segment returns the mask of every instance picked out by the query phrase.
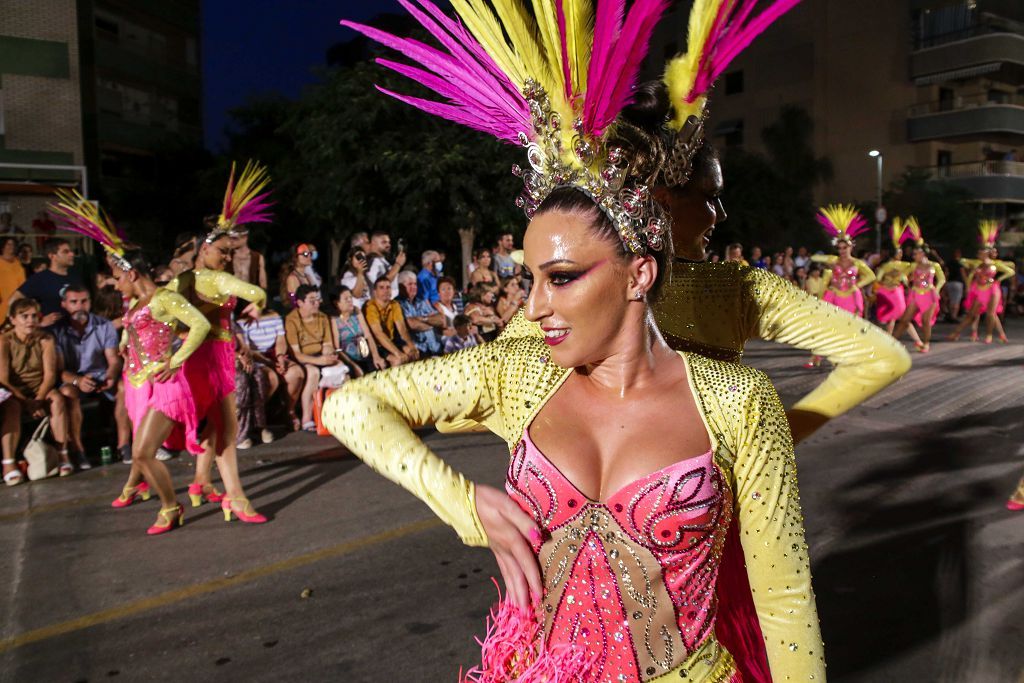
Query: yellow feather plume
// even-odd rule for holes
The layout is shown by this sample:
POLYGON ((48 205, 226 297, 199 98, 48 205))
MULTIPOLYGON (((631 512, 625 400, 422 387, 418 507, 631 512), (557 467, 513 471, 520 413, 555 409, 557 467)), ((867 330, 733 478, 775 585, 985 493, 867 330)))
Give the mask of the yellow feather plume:
POLYGON ((569 56, 570 74, 572 91, 576 93, 585 93, 587 86, 587 76, 591 53, 595 17, 593 3, 589 0, 564 0, 563 9, 565 16, 567 51, 569 56))
POLYGON ((984 245, 995 246, 1001 226, 1000 220, 983 220, 979 222, 979 231, 984 245))
POLYGON ((899 216, 893 218, 891 225, 891 240, 894 248, 898 250, 900 247, 900 240, 906 228, 906 226, 899 216))
POLYGON ((691 114, 700 119, 706 105, 706 97, 700 96, 691 103, 685 101, 696 80, 701 58, 705 50, 712 26, 722 6, 736 0, 695 0, 689 19, 686 52, 675 57, 667 63, 663 79, 674 110, 674 115, 668 126, 678 131, 691 114))

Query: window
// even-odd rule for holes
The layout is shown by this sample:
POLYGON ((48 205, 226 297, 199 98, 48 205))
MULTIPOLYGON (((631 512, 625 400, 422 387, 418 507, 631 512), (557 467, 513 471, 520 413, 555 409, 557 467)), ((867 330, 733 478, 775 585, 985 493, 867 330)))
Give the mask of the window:
POLYGON ((742 69, 725 74, 725 95, 741 94, 744 90, 744 73, 742 69))
POLYGON ((953 155, 951 150, 939 150, 937 153, 937 165, 941 168, 950 166, 952 163, 952 159, 953 155))

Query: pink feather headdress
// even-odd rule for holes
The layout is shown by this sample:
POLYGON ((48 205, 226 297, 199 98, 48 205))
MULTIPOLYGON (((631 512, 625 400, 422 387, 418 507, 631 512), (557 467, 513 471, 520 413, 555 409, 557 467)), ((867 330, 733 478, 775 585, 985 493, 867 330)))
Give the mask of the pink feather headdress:
POLYGON ((853 205, 830 205, 819 210, 817 217, 818 222, 832 238, 833 245, 842 242, 852 243, 854 238, 868 230, 867 221, 859 214, 853 205))
POLYGON ((999 234, 1003 226, 998 220, 983 220, 979 222, 979 240, 983 246, 990 248, 996 248, 999 234))
POLYGON ((96 204, 86 199, 76 190, 57 189, 58 201, 49 205, 57 216, 60 227, 92 239, 100 244, 106 251, 112 260, 123 270, 127 271, 132 269, 131 265, 124 257, 126 246, 124 233, 117 229, 105 211, 96 204))
POLYGON ((571 185, 592 197, 614 222, 625 245, 635 253, 661 249, 671 221, 649 192, 657 182, 685 183, 695 150, 701 145, 705 96, 715 79, 754 37, 800 0, 775 0, 755 18, 750 19, 756 0, 696 0, 691 14, 688 52, 668 62, 664 80, 673 106, 661 131, 642 131, 619 118, 624 108, 630 104, 653 31, 670 4, 670 0, 634 0, 627 9, 625 0, 531 0, 532 13, 522 0, 451 0, 459 21, 446 16, 431 0, 397 0, 439 43, 439 48, 345 20, 341 23, 406 56, 415 66, 380 58, 377 62, 419 83, 443 98, 443 102, 403 95, 378 87, 383 92, 424 111, 526 147, 529 167, 512 169, 524 179, 524 191, 516 201, 530 217, 553 189, 571 185))
POLYGON ((225 194, 221 212, 217 219, 214 229, 206 238, 206 242, 211 243, 223 235, 233 232, 237 226, 253 223, 263 223, 272 222, 273 216, 270 211, 273 202, 269 201, 270 192, 266 188, 271 180, 265 167, 253 161, 248 161, 236 181, 235 176, 236 165, 233 161, 225 194))

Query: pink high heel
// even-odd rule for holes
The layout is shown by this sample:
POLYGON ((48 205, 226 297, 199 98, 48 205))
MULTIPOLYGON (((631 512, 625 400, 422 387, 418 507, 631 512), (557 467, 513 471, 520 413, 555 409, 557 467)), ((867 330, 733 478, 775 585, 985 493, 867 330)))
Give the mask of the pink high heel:
POLYGON ((194 483, 189 485, 188 494, 193 507, 199 507, 203 503, 204 499, 208 502, 213 503, 218 503, 222 501, 225 494, 218 492, 212 484, 196 484, 194 483))
POLYGON ((158 535, 170 532, 175 528, 183 525, 184 512, 184 508, 181 504, 177 504, 169 508, 163 508, 159 511, 157 523, 148 528, 147 535, 158 535), (159 524, 162 520, 166 524, 159 524))
POLYGON ((131 505, 135 502, 137 497, 141 497, 142 501, 147 501, 151 498, 150 486, 144 481, 134 487, 124 486, 121 495, 111 503, 111 507, 118 509, 127 507, 131 505))
POLYGON ((1024 510, 1024 503, 1018 502, 1011 498, 1006 503, 1006 508, 1011 511, 1017 511, 1024 510))
POLYGON ((225 496, 221 502, 221 507, 225 517, 225 521, 230 522, 233 514, 240 520, 246 523, 261 524, 267 522, 267 518, 263 515, 256 512, 247 498, 242 497, 236 498, 232 498, 225 496), (241 511, 234 508, 232 502, 240 502, 245 503, 241 511))

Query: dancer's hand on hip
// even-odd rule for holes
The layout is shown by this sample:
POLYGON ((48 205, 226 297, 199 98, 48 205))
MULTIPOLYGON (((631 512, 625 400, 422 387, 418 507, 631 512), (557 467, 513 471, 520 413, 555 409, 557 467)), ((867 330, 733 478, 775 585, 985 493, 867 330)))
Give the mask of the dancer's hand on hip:
POLYGON ((538 559, 533 550, 533 546, 540 546, 541 535, 536 523, 503 491, 489 486, 477 485, 475 489, 477 513, 489 540, 489 546, 495 556, 505 584, 507 597, 513 604, 528 609, 543 596, 543 586, 538 559))

